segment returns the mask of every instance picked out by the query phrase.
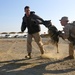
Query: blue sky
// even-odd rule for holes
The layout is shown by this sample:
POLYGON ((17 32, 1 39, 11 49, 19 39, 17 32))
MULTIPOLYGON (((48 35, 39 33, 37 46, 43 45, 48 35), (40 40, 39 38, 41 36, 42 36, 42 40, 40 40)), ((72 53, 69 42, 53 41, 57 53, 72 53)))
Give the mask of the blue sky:
MULTIPOLYGON (((70 21, 70 22, 74 20, 75 20, 75 8, 74 10, 75 4, 75 0, 0 0, 0 32, 9 32, 13 31, 15 32, 19 32, 20 30, 22 19, 22 18, 24 15, 24 10, 23 10, 26 5, 30 6, 30 8, 31 10, 36 12, 36 14, 43 18, 45 20, 50 20, 52 21, 52 25, 53 23, 59 30, 63 28, 61 26, 59 20, 62 16, 68 16, 70 21)), ((41 26, 41 33, 46 32, 47 32, 47 28, 46 28, 43 26, 41 26)), ((26 29, 25 33, 27 31, 26 29)))

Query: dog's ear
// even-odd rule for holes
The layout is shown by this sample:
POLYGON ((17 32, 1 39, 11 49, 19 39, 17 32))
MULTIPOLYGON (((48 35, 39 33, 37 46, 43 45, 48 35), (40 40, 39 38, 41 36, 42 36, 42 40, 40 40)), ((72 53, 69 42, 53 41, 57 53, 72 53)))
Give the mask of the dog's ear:
POLYGON ((46 20, 42 23, 49 29, 50 26, 52 26, 51 20, 46 20))

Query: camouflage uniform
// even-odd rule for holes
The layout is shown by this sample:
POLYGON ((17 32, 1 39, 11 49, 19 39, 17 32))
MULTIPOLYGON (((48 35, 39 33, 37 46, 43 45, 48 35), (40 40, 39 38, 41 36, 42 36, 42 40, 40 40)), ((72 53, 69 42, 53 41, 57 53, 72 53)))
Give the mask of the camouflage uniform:
POLYGON ((71 32, 70 32, 72 28, 72 24, 71 26, 69 23, 66 25, 65 26, 63 29, 64 33, 63 32, 62 36, 64 39, 68 39, 70 41, 69 46, 69 56, 74 56, 73 44, 72 40, 74 39, 71 37, 75 35, 71 34, 71 32))
POLYGON ((75 31, 74 33, 75 29, 72 28, 74 28, 72 24, 67 22, 70 21, 67 19, 69 18, 65 16, 63 17, 62 17, 60 21, 61 21, 61 25, 64 26, 63 31, 65 33, 60 33, 62 34, 58 35, 64 39, 68 39, 70 41, 69 46, 69 56, 67 58, 73 59, 74 57, 74 51, 75 39, 75 31))

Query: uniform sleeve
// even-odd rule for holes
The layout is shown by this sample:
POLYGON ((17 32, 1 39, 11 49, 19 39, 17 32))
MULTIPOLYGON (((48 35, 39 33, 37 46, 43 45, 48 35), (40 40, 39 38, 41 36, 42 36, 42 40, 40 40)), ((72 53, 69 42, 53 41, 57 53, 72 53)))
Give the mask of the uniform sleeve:
POLYGON ((21 33, 22 31, 23 33, 26 28, 26 23, 24 21, 24 17, 22 22, 21 29, 21 33))
POLYGON ((38 24, 42 24, 46 27, 49 28, 52 24, 51 25, 51 20, 45 21, 40 17, 38 15, 34 14, 33 15, 34 20, 35 19, 37 26, 38 24))
POLYGON ((42 24, 44 21, 42 18, 35 14, 34 15, 34 19, 40 24, 42 24))
POLYGON ((71 26, 67 25, 63 28, 64 33, 62 35, 63 38, 65 39, 69 38, 69 33, 70 27, 71 26))

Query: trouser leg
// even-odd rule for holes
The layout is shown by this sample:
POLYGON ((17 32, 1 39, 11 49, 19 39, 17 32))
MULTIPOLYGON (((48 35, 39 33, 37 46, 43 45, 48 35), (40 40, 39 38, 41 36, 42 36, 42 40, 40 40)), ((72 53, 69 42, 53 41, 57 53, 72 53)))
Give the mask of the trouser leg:
POLYGON ((27 41, 27 51, 29 56, 30 56, 32 51, 32 47, 31 42, 32 44, 32 35, 28 34, 27 41))
POLYGON ((44 54, 44 50, 43 45, 39 32, 34 34, 33 35, 34 39, 38 46, 39 46, 41 54, 44 54))
POLYGON ((71 42, 69 45, 69 56, 74 56, 73 44, 71 42))

